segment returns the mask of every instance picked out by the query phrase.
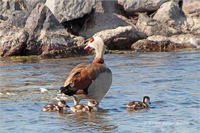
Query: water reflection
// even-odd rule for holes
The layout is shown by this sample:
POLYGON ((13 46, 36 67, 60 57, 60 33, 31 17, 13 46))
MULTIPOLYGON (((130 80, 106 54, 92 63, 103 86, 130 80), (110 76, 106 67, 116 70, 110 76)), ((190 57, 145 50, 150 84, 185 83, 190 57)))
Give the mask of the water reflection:
POLYGON ((62 119, 65 126, 65 127, 61 128, 64 130, 71 131, 78 131, 76 130, 82 131, 80 130, 88 131, 92 131, 92 132, 97 130, 100 131, 107 131, 112 130, 117 128, 117 126, 113 125, 111 125, 108 123, 112 121, 108 119, 104 116, 108 116, 110 114, 103 112, 95 112, 87 113, 89 112, 75 113, 70 112, 66 114, 60 113, 56 113, 56 114, 58 117, 58 119, 62 119))

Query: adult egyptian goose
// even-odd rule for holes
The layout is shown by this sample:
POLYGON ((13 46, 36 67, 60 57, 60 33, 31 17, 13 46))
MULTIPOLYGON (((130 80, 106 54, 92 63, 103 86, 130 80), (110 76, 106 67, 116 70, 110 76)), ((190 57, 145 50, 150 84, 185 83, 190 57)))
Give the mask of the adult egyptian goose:
POLYGON ((75 105, 79 104, 79 101, 83 99, 93 99, 97 101, 97 105, 99 104, 102 99, 108 91, 111 85, 112 81, 112 73, 110 69, 104 65, 104 58, 103 58, 105 50, 105 46, 103 40, 99 37, 91 37, 88 43, 84 49, 88 49, 91 48, 95 50, 96 55, 92 63, 83 63, 79 64, 72 69, 65 82, 63 87, 60 88, 60 92, 73 97, 74 102, 74 106, 75 105))
POLYGON ((127 105, 127 109, 130 110, 136 110, 145 109, 149 108, 151 103, 150 102, 150 98, 148 96, 144 96, 143 99, 143 101, 142 102, 136 101, 130 101, 127 105))
POLYGON ((53 112, 62 111, 67 111, 67 107, 69 106, 67 106, 65 101, 64 100, 60 100, 56 103, 58 104, 48 104, 42 107, 42 111, 46 111, 44 112, 49 111, 53 112))

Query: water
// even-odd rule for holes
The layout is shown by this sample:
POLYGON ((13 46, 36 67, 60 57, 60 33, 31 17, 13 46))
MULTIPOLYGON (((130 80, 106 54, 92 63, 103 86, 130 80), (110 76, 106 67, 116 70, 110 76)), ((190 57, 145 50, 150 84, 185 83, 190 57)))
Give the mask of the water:
MULTIPOLYGON (((105 111, 93 113, 76 114, 70 113, 65 114, 52 112, 42 112, 41 107, 48 103, 56 103, 57 94, 60 87, 64 82, 70 70, 77 64, 81 62, 92 62, 93 56, 77 58, 61 59, 40 59, 34 58, 30 60, 24 59, 1 59, 1 80, 0 123, 0 132, 87 132, 171 132, 196 132, 200 130, 200 69, 200 51, 196 50, 191 51, 171 52, 149 53, 112 54, 105 55, 106 65, 112 70, 113 76, 113 82, 109 91, 99 106, 105 111), (134 112, 128 112, 126 109, 126 103, 132 100, 141 100, 144 95, 148 95, 151 99, 151 109, 134 112), (41 93, 40 88, 46 88, 48 92, 41 93)), ((73 101, 69 98, 68 105, 73 105, 73 101)), ((83 99, 82 103, 88 102, 83 99)))

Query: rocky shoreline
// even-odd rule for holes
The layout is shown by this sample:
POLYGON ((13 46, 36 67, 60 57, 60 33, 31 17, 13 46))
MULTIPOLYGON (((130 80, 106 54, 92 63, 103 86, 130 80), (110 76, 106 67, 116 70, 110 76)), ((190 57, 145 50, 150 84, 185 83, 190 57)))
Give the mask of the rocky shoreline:
POLYGON ((200 1, 194 0, 148 0, 146 3, 146 0, 112 0, 110 1, 104 0, 27 0, 0 0, 0 55, 3 57, 9 56, 40 55, 45 58, 54 57, 67 57, 85 55, 89 53, 83 50, 82 42, 86 39, 92 36, 100 36, 104 41, 109 50, 123 50, 144 51, 168 51, 189 48, 198 48, 200 44, 200 1))

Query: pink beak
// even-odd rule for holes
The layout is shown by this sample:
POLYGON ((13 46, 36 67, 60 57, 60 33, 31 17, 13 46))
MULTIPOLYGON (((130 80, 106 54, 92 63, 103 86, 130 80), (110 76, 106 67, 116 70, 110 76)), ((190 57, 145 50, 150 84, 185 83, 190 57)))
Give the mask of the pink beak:
POLYGON ((90 46, 86 46, 84 49, 86 50, 90 48, 90 46))

